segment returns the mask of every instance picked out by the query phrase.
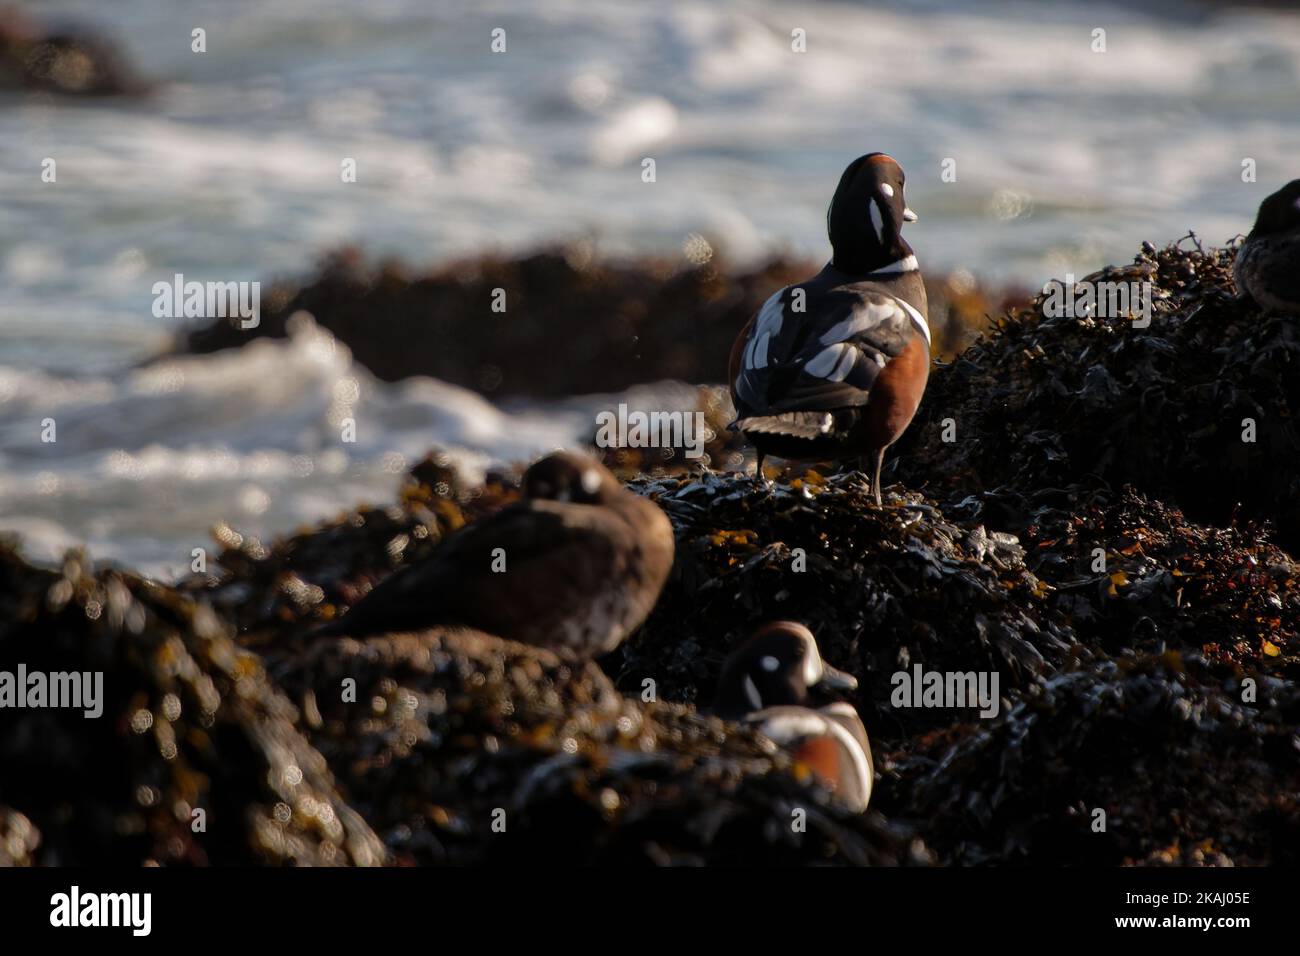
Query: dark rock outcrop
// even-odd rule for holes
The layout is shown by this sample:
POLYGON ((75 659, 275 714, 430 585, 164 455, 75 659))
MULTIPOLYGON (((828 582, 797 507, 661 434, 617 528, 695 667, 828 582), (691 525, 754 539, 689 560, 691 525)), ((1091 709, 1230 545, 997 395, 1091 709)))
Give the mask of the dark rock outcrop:
POLYGON ((83 97, 145 94, 151 88, 134 71, 116 45, 93 30, 77 26, 49 26, 36 22, 13 10, 0 10, 0 89, 83 97))
POLYGON ((23 816, 2 817, 0 853, 23 853, 39 864, 380 864, 385 849, 362 818, 340 797, 324 759, 295 728, 297 713, 269 679, 258 656, 233 644, 228 629, 210 610, 166 588, 124 572, 92 570, 79 556, 69 555, 60 571, 35 570, 7 547, 0 551, 0 670, 16 676, 20 665, 29 673, 102 672, 102 715, 88 718, 83 708, 0 709, 0 802, 23 816))
POLYGON ((1231 271, 1233 250, 1180 245, 1141 252, 1130 266, 1109 269, 1080 281, 1151 282, 1151 326, 1137 329, 1129 316, 1052 317, 1044 314, 1045 296, 999 320, 995 330, 954 360, 935 369, 916 419, 894 451, 898 460, 890 474, 937 497, 979 495, 1010 524, 1024 525, 1033 508, 1023 497, 1056 489, 1058 496, 1084 500, 1095 491, 1130 484, 1155 499, 1179 506, 1197 521, 1223 525, 1237 516, 1273 521, 1281 543, 1294 550, 1300 543, 1300 429, 1300 323, 1295 316, 1269 315, 1236 298, 1231 271), (942 440, 946 424, 952 440, 942 440))
POLYGON ((935 373, 921 418, 902 443, 884 508, 875 507, 860 476, 793 469, 771 488, 732 472, 632 476, 629 486, 658 502, 674 523, 678 559, 658 606, 637 634, 597 665, 568 666, 545 652, 462 630, 316 642, 305 636, 398 567, 432 553, 444 536, 515 499, 514 475, 467 488, 436 454, 418 465, 392 507, 362 509, 268 545, 220 527, 217 569, 168 588, 71 559, 60 573, 31 568, 9 549, 0 553, 0 665, 105 670, 109 700, 100 722, 53 711, 0 713, 0 859, 31 861, 518 863, 778 863, 1295 864, 1300 843, 1300 691, 1300 567, 1274 537, 1293 509, 1294 320, 1261 316, 1229 296, 1228 252, 1148 250, 1125 275, 1150 278, 1158 292, 1152 326, 1140 331, 1119 320, 1046 318, 1040 301, 935 373), (829 662, 856 675, 879 778, 869 814, 848 816, 799 764, 748 729, 706 716, 725 654, 758 623, 778 617, 807 622, 829 662), (894 691, 914 668, 998 679, 986 714, 967 697, 916 708, 894 691), (1243 451, 1231 419, 1255 411, 1261 441, 1243 451), (1243 502, 1235 514, 1198 485, 1205 477, 1243 502), (190 833, 187 807, 211 808, 207 836, 190 833), (946 417, 956 420, 957 441, 942 440, 946 417))
MULTIPOLYGON (((184 333, 175 350, 201 354, 244 345, 253 336, 285 337, 289 318, 303 310, 350 348, 356 360, 384 380, 425 374, 493 396, 554 397, 621 390, 638 383, 669 379, 706 384, 725 381, 731 342, 768 296, 784 285, 816 273, 814 263, 779 257, 750 270, 735 270, 720 255, 700 266, 656 258, 602 263, 582 248, 547 249, 515 258, 488 256, 454 262, 418 274, 400 262, 370 263, 353 249, 330 255, 309 281, 277 285, 265 298, 259 326, 247 331, 224 319, 184 333), (539 356, 557 355, 557 343, 562 344, 563 361, 539 361, 539 356), (493 310, 497 290, 503 290, 505 312, 493 310)), ((936 354, 949 355, 964 347, 988 317, 1017 299, 1005 292, 993 293, 958 278, 940 277, 930 280, 931 321, 936 331, 936 354)))

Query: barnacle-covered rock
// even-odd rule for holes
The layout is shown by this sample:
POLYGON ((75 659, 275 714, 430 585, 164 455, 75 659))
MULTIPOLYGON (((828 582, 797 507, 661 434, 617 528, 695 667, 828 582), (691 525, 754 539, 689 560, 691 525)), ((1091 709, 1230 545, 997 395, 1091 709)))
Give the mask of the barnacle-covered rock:
POLYGON ((58 572, 33 568, 8 546, 0 547, 0 671, 14 674, 83 673, 82 707, 0 708, 0 801, 27 820, 12 816, 0 828, 4 846, 23 845, 31 860, 43 864, 212 864, 283 863, 325 865, 383 863, 385 850, 367 824, 340 796, 324 759, 295 728, 296 711, 272 683, 257 656, 233 644, 227 627, 207 608, 169 589, 121 571, 92 569, 81 555, 69 554, 58 572))

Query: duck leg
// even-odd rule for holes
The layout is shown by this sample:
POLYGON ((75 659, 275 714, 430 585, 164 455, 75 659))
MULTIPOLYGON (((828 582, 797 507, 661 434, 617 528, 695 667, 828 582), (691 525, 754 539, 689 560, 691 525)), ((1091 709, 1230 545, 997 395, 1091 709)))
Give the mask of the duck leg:
POLYGON ((871 486, 874 493, 875 502, 878 508, 882 506, 881 487, 881 473, 885 449, 883 446, 876 453, 876 457, 874 475, 874 479, 871 486))

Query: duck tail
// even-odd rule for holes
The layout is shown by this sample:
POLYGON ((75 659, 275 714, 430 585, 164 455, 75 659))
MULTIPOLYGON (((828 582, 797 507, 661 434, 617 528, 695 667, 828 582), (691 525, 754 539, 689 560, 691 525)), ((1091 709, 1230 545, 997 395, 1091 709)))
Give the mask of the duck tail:
POLYGON ((805 411, 795 411, 766 416, 757 416, 738 419, 729 426, 733 430, 763 434, 773 434, 808 439, 815 439, 830 432, 834 422, 834 416, 829 412, 805 411))

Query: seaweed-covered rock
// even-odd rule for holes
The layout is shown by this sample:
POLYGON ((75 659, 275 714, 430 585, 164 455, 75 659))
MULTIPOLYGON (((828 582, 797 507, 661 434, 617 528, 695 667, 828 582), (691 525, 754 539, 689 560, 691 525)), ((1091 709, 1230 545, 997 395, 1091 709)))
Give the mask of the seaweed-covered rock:
POLYGON ((650 677, 675 698, 708 701, 725 653, 757 622, 784 616, 810 624, 828 661, 859 676, 857 705, 867 722, 881 777, 872 807, 913 826, 941 862, 1267 863, 1295 859, 1276 839, 1294 839, 1300 812, 1296 677, 1300 674, 1300 576, 1295 562, 1254 527, 1213 528, 1189 523, 1180 512, 1128 489, 1073 504, 1057 490, 1025 497, 1026 529, 1020 539, 995 530, 993 507, 977 496, 943 509, 911 492, 887 495, 887 507, 875 510, 859 477, 810 473, 768 489, 748 478, 714 475, 633 483, 656 495, 679 529, 678 566, 658 609, 622 651, 620 684, 630 691, 650 677), (894 707, 893 678, 919 663, 928 671, 998 673, 1002 711, 990 722, 971 710, 894 707), (1100 806, 1112 820, 1107 832, 1093 832, 1091 811, 1100 806))
MULTIPOLYGON (((0 823, 0 852, 14 855, 14 846, 40 864, 378 864, 384 861, 384 848, 366 823, 339 795, 325 761, 295 729, 296 711, 273 685, 256 655, 233 644, 227 629, 210 610, 159 585, 119 571, 93 571, 78 554, 70 554, 58 572, 32 568, 7 546, 0 548, 0 672, 50 675, 60 673, 102 674, 96 716, 86 716, 87 707, 0 708, 0 805, 15 810, 0 823)), ((92 675, 82 698, 94 695, 92 675)))
POLYGON ((548 652, 462 629, 357 640, 321 641, 279 669, 286 691, 301 702, 312 739, 344 780, 358 808, 383 836, 399 863, 551 862, 576 863, 924 863, 926 851, 901 828, 888 826, 876 816, 853 816, 804 781, 808 773, 748 730, 697 714, 693 708, 622 697, 595 664, 572 668, 548 652))
POLYGON ((913 494, 893 498, 888 508, 876 509, 862 477, 852 472, 826 478, 811 470, 787 484, 765 487, 750 478, 712 474, 634 483, 632 487, 655 496, 678 529, 677 561, 671 584, 641 631, 623 649, 620 683, 633 687, 649 677, 672 699, 709 701, 726 653, 758 623, 782 618, 803 621, 814 631, 824 658, 862 679, 858 706, 870 726, 873 715, 892 724, 945 719, 928 711, 902 713, 888 709, 891 674, 916 664, 946 670, 997 670, 1005 683, 1017 684, 1043 673, 1062 658, 1074 639, 1069 625, 1046 604, 1046 587, 1024 565, 1024 551, 1015 538, 973 524, 959 526, 947 520, 935 504, 913 494))
MULTIPOLYGON (((515 499, 512 475, 469 488, 436 453, 418 465, 392 507, 363 509, 266 545, 221 526, 216 568, 168 588, 72 562, 61 572, 38 571, 0 550, 0 660, 97 662, 115 678, 114 719, 79 737, 63 716, 19 714, 21 733, 0 733, 0 852, 16 862, 97 859, 332 861, 387 858, 402 863, 574 862, 591 863, 1294 863, 1300 820, 1300 569, 1291 556, 1295 319, 1264 316, 1230 297, 1230 251, 1168 248, 1105 275, 1152 280, 1156 312, 1145 330, 1119 319, 1045 317, 1041 299, 934 373, 922 413, 903 441, 881 509, 858 474, 789 470, 773 484, 684 462, 689 475, 646 474, 648 459, 610 453, 629 486, 659 503, 676 528, 677 562, 654 613, 617 652, 581 668, 489 635, 443 630, 358 640, 312 640, 307 633, 398 567, 431 554, 446 535, 515 499), (828 662, 854 673, 879 777, 869 814, 848 816, 799 763, 750 730, 706 715, 724 657, 756 624, 779 617, 807 622, 828 662), (989 677, 992 700, 901 698, 893 690, 910 671, 989 677), (240 825, 193 839, 175 809, 195 805, 194 791, 240 825), (289 763, 303 771, 310 801, 282 789, 289 763), (1258 443, 1241 443, 1234 416, 1256 418, 1258 443), (70 768, 94 767, 94 788, 73 791, 70 768), (312 829, 326 805, 347 832, 312 829), (1213 497, 1225 491, 1243 503, 1236 514, 1213 497)), ((733 462, 737 449, 718 438, 713 460, 733 462)))
POLYGON ((1131 266, 1106 269, 1080 282, 1151 282, 1151 325, 1138 328, 1129 315, 1056 317, 1046 314, 1050 296, 1041 294, 1030 307, 1012 311, 960 357, 935 369, 916 419, 896 448, 898 459, 890 474, 943 500, 996 492, 1023 494, 1057 488, 1079 500, 1098 488, 1131 484, 1150 497, 1180 506, 1196 521, 1226 525, 1236 514, 1276 522, 1284 547, 1300 545, 1300 439, 1295 423, 1300 412, 1300 318, 1264 313, 1236 297, 1231 272, 1234 250, 1175 244, 1159 250, 1147 245, 1131 266))
POLYGON ((307 529, 268 544, 224 524, 212 529, 218 550, 214 560, 221 572, 190 576, 177 585, 182 591, 210 602, 218 613, 235 623, 247 646, 272 641, 270 652, 282 651, 287 626, 300 625, 302 629, 336 618, 340 607, 351 606, 377 582, 398 567, 425 558, 443 537, 480 515, 496 510, 518 498, 517 483, 492 474, 483 486, 467 486, 444 456, 433 451, 413 467, 397 503, 387 508, 362 507, 314 529, 307 529))
POLYGON ((243 641, 257 645, 304 712, 323 719, 305 728, 400 860, 483 861, 539 849, 561 832, 581 833, 583 850, 547 848, 564 859, 693 861, 900 860, 913 857, 896 841, 919 836, 942 863, 1031 859, 1042 862, 1270 862, 1269 833, 1290 828, 1300 797, 1295 771, 1293 694, 1300 667, 1300 568, 1259 526, 1207 527, 1131 488, 1000 490, 939 503, 894 484, 877 510, 860 475, 803 471, 763 485, 750 476, 711 472, 632 480, 629 487, 656 500, 675 524, 677 563, 658 605, 641 630, 600 664, 624 697, 612 693, 600 669, 570 673, 542 653, 492 640, 436 634, 307 647, 297 635, 333 610, 284 600, 286 569, 345 603, 395 566, 428 553, 446 531, 514 499, 512 480, 499 476, 475 494, 432 457, 417 467, 393 509, 364 511, 232 560, 232 569, 200 589, 246 624, 243 641), (780 617, 809 623, 827 660, 860 678, 857 705, 870 730, 880 781, 873 806, 889 824, 874 836, 835 824, 814 853, 807 844, 773 847, 767 829, 783 799, 802 799, 798 767, 771 774, 781 759, 693 709, 710 702, 724 658, 755 624, 780 617), (968 706, 908 708, 893 704, 894 679, 918 665, 929 672, 997 674, 998 715, 990 720, 968 706), (694 816, 707 800, 719 800, 737 826, 723 839, 700 842, 694 816), (1236 714, 1231 722, 1172 722, 1174 737, 1157 734, 1161 713, 1181 714, 1182 701, 1236 714), (619 722, 659 727, 639 763, 624 764, 627 740, 619 722), (485 842, 484 820, 503 808, 518 840, 485 842), (338 683, 348 674, 358 679, 357 700, 379 702, 379 710, 340 700, 338 683), (1098 805, 1126 828, 1094 834, 1090 814, 1098 805), (411 524, 428 529, 417 547, 389 547, 411 524), (999 777, 999 762, 1032 745, 1022 770, 999 777), (1130 746, 1106 743, 1132 726, 1152 731, 1130 746), (1221 781, 1240 773, 1250 790, 1225 798, 1221 781), (1241 811, 1245 823, 1220 836, 1223 813, 1241 811), (1038 735, 1043 725, 1079 729, 1073 738, 1038 735), (1108 803, 1093 781, 1106 759, 1108 803), (1164 768, 1174 755, 1205 775, 1164 768), (757 774, 715 773, 722 766, 751 766, 757 774), (633 813, 604 816, 602 798, 633 813), (530 774, 548 785, 519 790, 530 774), (658 780, 651 800, 645 773, 658 780))
POLYGON ((1181 512, 1126 488, 1109 504, 1037 509, 1025 538, 1027 562, 1049 586, 1048 603, 1069 619, 1080 639, 1110 651, 1131 647, 1158 653, 1167 644, 1198 651, 1216 663, 1296 676, 1300 645, 1300 567, 1287 553, 1269 541, 1266 529, 1248 525, 1218 528, 1190 523, 1181 512))
POLYGON ((952 733, 922 739, 917 753, 903 760, 902 777, 912 780, 886 800, 903 815, 927 818, 926 835, 951 862, 1138 864, 1295 864, 1300 857, 1300 762, 1296 758, 1300 697, 1293 682, 1264 680, 1255 704, 1243 704, 1237 681, 1218 682, 1195 655, 1126 655, 1063 671, 1030 690, 1008 713, 987 728, 955 727, 952 733))
MULTIPOLYGON (((355 359, 385 381, 426 374, 494 396, 552 396, 621 391, 633 384, 668 379, 702 383, 725 382, 731 342, 765 299, 782 286, 815 274, 817 265, 780 256, 749 270, 734 269, 719 254, 697 265, 653 256, 614 263, 597 260, 586 245, 544 250, 512 258, 485 256, 453 262, 418 274, 398 262, 371 263, 348 248, 327 257, 316 275, 302 283, 280 283, 266 296, 258 327, 248 331, 222 319, 183 334, 175 349, 198 354, 244 345, 251 335, 285 337, 290 317, 304 310, 349 347, 355 359), (556 340, 565 342, 564 362, 537 362, 537 355, 550 353, 556 340), (504 290, 504 312, 493 306, 501 301, 496 290, 504 290)), ((988 315, 1026 298, 1013 292, 983 290, 968 274, 931 280, 931 322, 941 356, 965 346, 973 329, 983 329, 988 315)))

